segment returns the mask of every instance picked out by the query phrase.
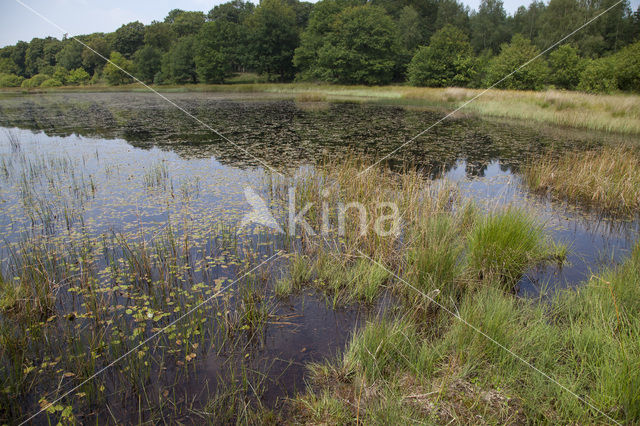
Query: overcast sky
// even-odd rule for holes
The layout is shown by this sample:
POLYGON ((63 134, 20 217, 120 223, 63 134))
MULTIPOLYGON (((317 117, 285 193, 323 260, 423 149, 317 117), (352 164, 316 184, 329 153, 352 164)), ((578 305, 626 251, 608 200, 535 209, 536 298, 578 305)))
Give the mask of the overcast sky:
MULTIPOLYGON (((137 20, 147 24, 154 20, 162 20, 170 10, 175 9, 209 11, 212 7, 228 0, 70 0, 20 0, 34 9, 65 30, 71 35, 87 34, 95 32, 112 32, 125 23, 137 20)), ((62 32, 36 15, 14 0, 0 0, 0 46, 15 44, 18 40, 29 41, 35 37, 44 37, 50 35, 58 38, 62 38, 62 32)), ((507 12, 512 13, 521 5, 528 5, 531 0, 503 0, 507 12)), ((479 5, 480 0, 461 0, 473 9, 479 5)), ((636 9, 640 0, 631 0, 632 8, 636 9)))

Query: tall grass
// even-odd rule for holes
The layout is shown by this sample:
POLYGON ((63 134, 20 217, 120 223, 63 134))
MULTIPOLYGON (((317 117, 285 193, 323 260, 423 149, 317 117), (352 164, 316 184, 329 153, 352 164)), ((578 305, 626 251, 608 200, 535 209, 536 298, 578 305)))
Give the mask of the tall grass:
POLYGON ((531 162, 523 171, 525 181, 533 191, 548 192, 556 197, 590 206, 595 209, 616 214, 631 215, 637 214, 640 207, 640 161, 637 151, 624 147, 605 147, 600 150, 565 154, 558 158, 549 155, 531 162))

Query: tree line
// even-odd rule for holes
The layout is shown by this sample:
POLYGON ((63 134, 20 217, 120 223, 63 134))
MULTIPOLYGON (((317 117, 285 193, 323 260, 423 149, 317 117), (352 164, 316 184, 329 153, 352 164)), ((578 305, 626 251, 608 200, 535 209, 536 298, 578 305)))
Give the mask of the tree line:
POLYGON ((145 25, 137 21, 125 24, 112 33, 95 33, 76 37, 82 44, 72 39, 37 38, 0 49, 0 87, 47 87, 101 83, 115 85, 132 83, 131 77, 120 70, 125 70, 146 83, 165 84, 222 83, 238 72, 255 72, 270 81, 312 81, 347 84, 379 85, 405 82, 417 86, 446 87, 486 87, 495 83, 501 88, 534 90, 549 87, 592 92, 640 91, 640 7, 634 13, 626 1, 616 6, 548 54, 532 62, 506 79, 501 79, 573 30, 615 4, 616 0, 551 0, 547 3, 535 0, 527 7, 522 6, 513 14, 507 14, 501 0, 483 0, 477 10, 472 10, 455 0, 322 0, 314 4, 296 0, 262 0, 258 6, 242 0, 234 0, 214 7, 207 13, 172 9, 163 21, 145 25))

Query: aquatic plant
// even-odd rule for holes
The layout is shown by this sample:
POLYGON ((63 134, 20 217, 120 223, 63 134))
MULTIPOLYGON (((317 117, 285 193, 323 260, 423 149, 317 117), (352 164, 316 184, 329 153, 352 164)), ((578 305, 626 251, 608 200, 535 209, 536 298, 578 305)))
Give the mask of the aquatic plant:
POLYGON ((640 160, 636 150, 628 147, 603 147, 602 150, 562 154, 559 158, 550 154, 545 157, 532 161, 523 170, 524 181, 534 192, 549 193, 558 198, 586 205, 597 210, 629 216, 635 215, 640 208, 640 160))

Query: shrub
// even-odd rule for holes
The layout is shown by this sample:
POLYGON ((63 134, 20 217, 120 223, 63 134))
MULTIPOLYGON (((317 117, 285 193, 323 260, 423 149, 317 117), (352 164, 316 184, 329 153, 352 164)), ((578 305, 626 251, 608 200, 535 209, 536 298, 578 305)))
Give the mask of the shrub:
POLYGON ((610 57, 607 57, 589 61, 585 68, 580 75, 580 81, 578 87, 579 90, 593 93, 610 93, 616 90, 618 86, 614 61, 614 58, 610 57))
MULTIPOLYGON (((489 86, 499 81, 539 54, 539 50, 526 38, 520 34, 515 34, 509 44, 503 44, 501 47, 501 53, 490 61, 487 72, 487 77, 485 84, 489 86)), ((546 80, 548 72, 548 67, 546 61, 540 57, 530 63, 526 66, 511 75, 498 84, 497 87, 506 89, 527 90, 537 90, 542 89, 546 80)))
POLYGON ((63 85, 62 82, 54 78, 51 78, 46 80, 39 86, 43 88, 55 87, 59 87, 63 85))
POLYGON ((74 85, 79 85, 86 84, 90 79, 90 75, 82 68, 78 68, 71 71, 68 78, 68 83, 74 85))
POLYGON ((622 90, 629 91, 640 92, 640 41, 626 47, 616 54, 616 64, 617 72, 616 71, 618 88, 622 90))
POLYGON ((451 25, 447 25, 431 37, 429 46, 423 46, 417 51, 408 67, 408 75, 410 83, 415 86, 443 87, 450 86, 467 86, 475 73, 475 63, 467 36, 459 29, 451 25))
POLYGON ((126 59, 118 52, 113 51, 110 56, 110 61, 105 66, 103 72, 103 76, 109 85, 118 85, 131 83, 133 81, 131 77, 119 69, 120 68, 130 73, 133 69, 133 65, 132 61, 126 59))
POLYGON ((31 88, 40 87, 41 84, 45 81, 51 78, 49 75, 41 74, 37 74, 35 75, 29 79, 24 80, 21 84, 21 87, 26 88, 31 88))
POLYGON ((20 87, 20 86, 24 80, 24 78, 20 76, 18 76, 14 74, 9 74, 3 73, 1 74, 0 75, 0 87, 20 87))
POLYGON ((578 86, 580 79, 580 73, 584 70, 586 63, 584 59, 580 57, 576 48, 568 44, 564 44, 549 55, 550 77, 549 81, 557 87, 567 89, 574 89, 578 86))

